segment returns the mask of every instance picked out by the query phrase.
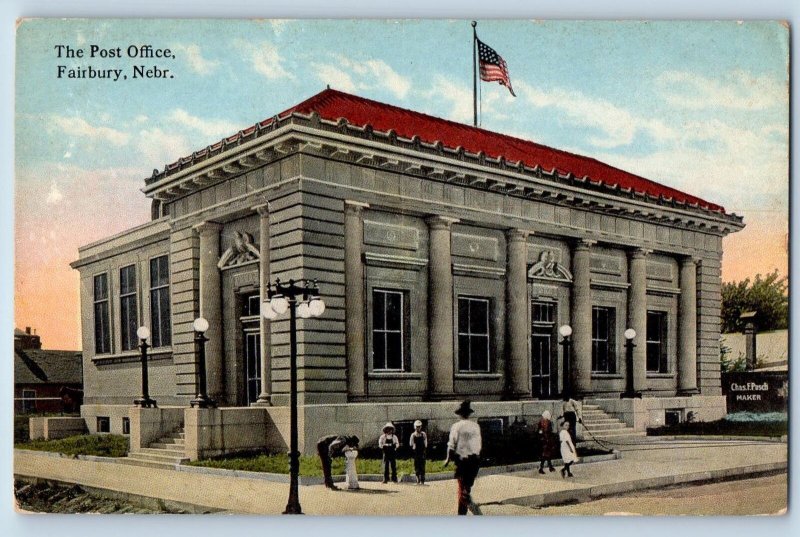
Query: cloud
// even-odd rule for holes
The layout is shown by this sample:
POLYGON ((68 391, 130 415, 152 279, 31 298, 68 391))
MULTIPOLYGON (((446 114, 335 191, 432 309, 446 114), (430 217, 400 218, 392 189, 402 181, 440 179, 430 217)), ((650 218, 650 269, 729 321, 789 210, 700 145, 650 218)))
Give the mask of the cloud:
POLYGON ((210 140, 217 140, 235 133, 238 129, 238 125, 226 120, 206 120, 190 114, 186 111, 180 108, 174 110, 168 114, 167 119, 170 122, 187 127, 193 131, 198 133, 210 140))
POLYGON ((580 91, 556 88, 546 91, 528 84, 523 81, 515 82, 515 87, 520 97, 536 108, 553 108, 559 111, 569 123, 597 129, 602 132, 602 136, 593 135, 588 138, 589 143, 597 147, 608 148, 631 145, 638 131, 644 131, 658 141, 676 138, 677 134, 675 130, 669 127, 661 120, 637 117, 629 111, 603 99, 588 96, 580 91))
POLYGON ((656 87, 660 96, 672 107, 698 110, 718 108, 742 110, 762 110, 775 107, 785 107, 788 102, 788 86, 769 76, 757 76, 742 70, 734 70, 720 79, 714 79, 694 73, 682 71, 665 71, 656 78, 656 87))
MULTIPOLYGON (((454 121, 471 124, 474 118, 473 97, 471 87, 463 84, 454 82, 450 79, 442 75, 434 75, 430 89, 419 92, 422 96, 436 103, 437 109, 443 103, 448 103, 450 109, 446 117, 454 121)), ((501 92, 485 92, 482 96, 479 109, 481 121, 506 121, 511 117, 504 111, 514 98, 510 96, 504 87, 501 92)), ((509 129, 504 126, 497 129, 510 135, 509 129)), ((528 135, 521 135, 523 138, 528 135)))
POLYGON ((54 181, 52 181, 50 189, 46 197, 46 203, 51 205, 59 203, 63 200, 63 195, 59 189, 57 183, 54 181))
POLYGON ((167 133, 157 127, 155 128, 142 130, 138 133, 137 148, 141 156, 141 160, 154 167, 174 161, 190 153, 190 145, 186 137, 178 134, 171 133, 167 133))
POLYGON ((209 60, 203 57, 200 47, 196 44, 186 45, 178 44, 172 46, 173 51, 183 56, 192 71, 201 75, 207 75, 215 71, 220 64, 218 60, 209 60))
POLYGON ((76 116, 70 117, 56 115, 51 117, 51 123, 67 135, 96 140, 105 141, 117 146, 122 146, 127 144, 130 138, 129 134, 123 132, 109 127, 97 126, 93 126, 84 119, 76 116))
POLYGON ((272 19, 268 21, 273 31, 276 36, 282 34, 292 20, 286 19, 272 19))
POLYGON ((314 63, 311 66, 317 76, 322 82, 342 91, 353 93, 357 91, 357 87, 351 76, 346 72, 333 65, 314 63))
POLYGON ((283 65, 284 60, 275 46, 267 41, 263 41, 255 44, 247 42, 241 39, 236 39, 233 46, 243 53, 245 60, 249 62, 254 70, 260 74, 271 80, 286 78, 295 79, 294 75, 287 71, 283 65))
POLYGON ((343 55, 332 55, 335 61, 331 63, 312 63, 312 68, 319 79, 323 82, 343 91, 352 92, 360 90, 384 89, 400 99, 404 99, 408 94, 411 88, 410 80, 396 72, 390 65, 383 61, 374 59, 364 61, 351 59, 343 55))

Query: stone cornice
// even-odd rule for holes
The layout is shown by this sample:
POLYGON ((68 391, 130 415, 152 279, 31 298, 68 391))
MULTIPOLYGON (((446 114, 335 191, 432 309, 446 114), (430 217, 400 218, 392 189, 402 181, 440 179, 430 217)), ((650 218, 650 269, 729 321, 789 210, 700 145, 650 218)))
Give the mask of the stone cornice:
POLYGON ((155 175, 142 190, 149 196, 168 201, 294 154, 308 154, 331 160, 388 170, 429 180, 495 192, 510 196, 675 227, 723 235, 743 228, 742 218, 734 214, 726 214, 614 187, 596 184, 588 180, 506 162, 502 159, 492 159, 431 144, 373 133, 368 129, 357 129, 350 125, 317 120, 295 115, 256 138, 246 139, 217 154, 192 163, 168 174, 155 175))

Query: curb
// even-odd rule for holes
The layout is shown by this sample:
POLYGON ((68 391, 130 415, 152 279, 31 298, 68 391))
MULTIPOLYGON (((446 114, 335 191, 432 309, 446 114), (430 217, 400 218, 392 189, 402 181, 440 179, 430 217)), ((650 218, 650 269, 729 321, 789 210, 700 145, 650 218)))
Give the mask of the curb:
MULTIPOLYGON (((178 465, 174 468, 178 471, 223 477, 246 478, 288 484, 290 476, 285 474, 236 470, 209 467, 186 465, 178 465)), ((496 466, 481 468, 478 476, 484 476, 531 470, 538 468, 539 462, 530 462, 512 465, 496 466)), ((581 463, 588 463, 608 461, 622 458, 622 453, 616 452, 605 455, 596 455, 580 458, 581 463)), ((450 480, 454 479, 452 472, 438 472, 426 475, 426 482, 450 480)), ((323 485, 323 477, 308 477, 300 476, 299 484, 303 486, 323 485)), ((383 476, 379 474, 360 474, 358 477, 359 481, 368 482, 383 482, 383 476)), ((415 475, 400 475, 398 481, 402 483, 416 483, 415 475)), ((345 479, 344 475, 335 475, 332 480, 336 483, 343 483, 345 479)), ((554 466, 562 465, 561 459, 553 459, 554 466)))
POLYGON ((671 441, 690 440, 729 441, 758 441, 768 443, 788 443, 788 435, 776 436, 752 436, 742 435, 738 436, 734 435, 650 435, 645 438, 652 439, 671 441))
POLYGON ((499 504, 510 504, 533 508, 550 506, 568 503, 582 503, 629 492, 680 485, 692 484, 697 485, 730 480, 752 478, 786 472, 788 468, 788 462, 778 462, 753 465, 743 467, 723 469, 649 478, 617 483, 605 484, 533 495, 503 500, 499 504))

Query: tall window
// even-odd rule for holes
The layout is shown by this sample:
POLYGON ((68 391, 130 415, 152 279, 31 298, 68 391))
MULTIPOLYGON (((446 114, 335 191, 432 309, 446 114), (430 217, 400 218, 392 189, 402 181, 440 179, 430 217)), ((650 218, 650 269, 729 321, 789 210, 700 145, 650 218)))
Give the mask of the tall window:
POLYGON ((171 319, 169 289, 169 268, 168 255, 155 258, 150 260, 150 300, 151 322, 151 343, 153 347, 171 346, 171 319))
POLYGON ((405 294, 401 291, 373 289, 373 323, 372 327, 373 363, 373 370, 396 371, 404 371, 408 365, 405 349, 405 294))
POLYGON ((616 370, 614 340, 615 309, 607 307, 593 307, 592 312, 592 371, 600 373, 614 373, 616 370))
POLYGON ((458 302, 458 349, 459 371, 466 372, 488 372, 490 364, 489 359, 490 340, 489 321, 490 304, 488 299, 477 298, 459 297, 458 302))
POLYGON ((646 336, 647 354, 647 371, 657 373, 669 373, 667 350, 667 313, 658 311, 647 311, 647 332, 646 336))
POLYGON ((136 268, 134 264, 120 269, 120 311, 121 343, 123 351, 134 349, 137 343, 137 338, 136 334, 138 322, 136 288, 136 268))
POLYGON ((108 279, 107 272, 94 276, 94 324, 95 346, 95 354, 111 353, 111 342, 110 333, 108 279))

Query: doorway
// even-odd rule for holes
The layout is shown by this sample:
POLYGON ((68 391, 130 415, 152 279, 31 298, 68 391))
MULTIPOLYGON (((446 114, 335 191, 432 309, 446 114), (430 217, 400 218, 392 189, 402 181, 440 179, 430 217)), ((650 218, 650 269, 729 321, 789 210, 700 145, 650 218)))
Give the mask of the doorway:
POLYGON ((541 399, 553 399, 558 393, 558 369, 555 339, 556 329, 556 304, 552 302, 533 301, 531 309, 531 363, 532 393, 534 397, 541 399))

